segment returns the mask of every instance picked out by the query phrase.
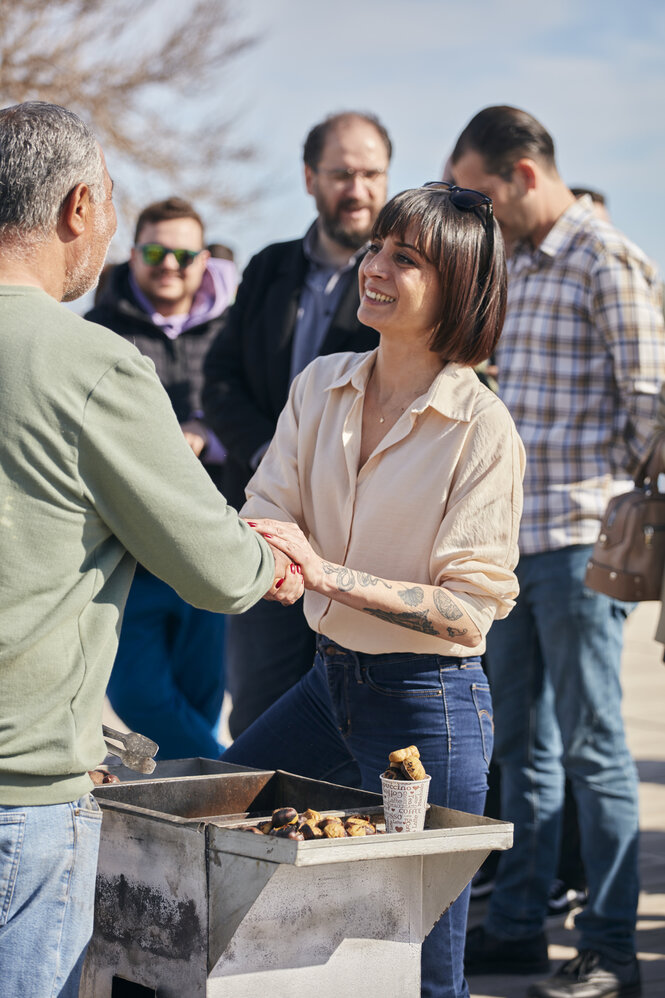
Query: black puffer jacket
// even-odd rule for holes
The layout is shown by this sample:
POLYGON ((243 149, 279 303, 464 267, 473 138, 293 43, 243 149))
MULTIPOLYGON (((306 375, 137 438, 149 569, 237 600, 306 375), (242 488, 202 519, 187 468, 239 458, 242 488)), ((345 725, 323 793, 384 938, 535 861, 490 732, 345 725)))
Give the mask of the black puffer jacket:
MULTIPOLYGON (((221 315, 184 330, 176 339, 170 339, 164 332, 138 304, 133 296, 129 281, 129 264, 125 263, 113 268, 99 303, 84 318, 109 328, 134 344, 139 351, 154 362, 157 374, 168 394, 179 422, 183 423, 202 412, 203 362, 207 351, 221 328, 223 320, 221 315)), ((222 479, 223 465, 206 465, 207 469, 218 486, 223 487, 222 479)))

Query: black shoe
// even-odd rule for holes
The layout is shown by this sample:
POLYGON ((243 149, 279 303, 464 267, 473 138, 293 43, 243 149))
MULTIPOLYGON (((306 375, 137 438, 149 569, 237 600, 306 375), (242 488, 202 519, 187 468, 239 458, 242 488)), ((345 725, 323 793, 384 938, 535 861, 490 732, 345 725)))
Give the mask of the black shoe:
POLYGON ((482 926, 477 926, 467 931, 465 953, 465 975, 482 974, 538 974, 547 972, 550 967, 545 933, 519 940, 510 940, 500 939, 486 932, 482 926))
POLYGON ((642 994, 639 965, 635 956, 624 961, 618 961, 590 950, 582 950, 576 957, 562 965, 552 977, 530 986, 527 992, 528 998, 637 998, 642 994))
POLYGON ((563 881, 559 880, 555 880, 552 884, 549 896, 547 912, 547 918, 558 918, 586 905, 588 898, 588 891, 567 887, 563 881))

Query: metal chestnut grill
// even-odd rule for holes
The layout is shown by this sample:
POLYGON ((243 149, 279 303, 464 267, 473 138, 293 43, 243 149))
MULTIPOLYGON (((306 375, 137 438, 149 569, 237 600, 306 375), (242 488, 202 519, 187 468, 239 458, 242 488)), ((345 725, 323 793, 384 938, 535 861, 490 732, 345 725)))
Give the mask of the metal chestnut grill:
POLYGON ((95 794, 103 810, 102 837, 98 870, 94 930, 83 974, 80 998, 200 998, 256 998, 258 994, 288 995, 300 988, 314 988, 318 998, 336 998, 362 981, 372 981, 372 992, 418 998, 420 991, 420 945, 429 931, 493 849, 507 849, 512 843, 512 824, 430 805, 424 832, 303 841, 248 833, 237 826, 268 818, 275 808, 289 806, 342 816, 360 811, 382 818, 382 799, 376 794, 301 777, 281 771, 258 771, 202 759, 158 763, 154 778, 97 787, 95 794))

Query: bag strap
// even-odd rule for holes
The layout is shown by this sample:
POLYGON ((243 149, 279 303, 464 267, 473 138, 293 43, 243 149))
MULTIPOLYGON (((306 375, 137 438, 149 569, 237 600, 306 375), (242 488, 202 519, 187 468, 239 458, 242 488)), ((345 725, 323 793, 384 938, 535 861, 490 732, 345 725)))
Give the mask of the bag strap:
POLYGON ((665 430, 661 430, 652 440, 648 450, 639 465, 634 477, 635 485, 638 489, 647 487, 648 491, 658 492, 658 476, 665 471, 665 464, 663 458, 663 454, 665 450, 665 430))

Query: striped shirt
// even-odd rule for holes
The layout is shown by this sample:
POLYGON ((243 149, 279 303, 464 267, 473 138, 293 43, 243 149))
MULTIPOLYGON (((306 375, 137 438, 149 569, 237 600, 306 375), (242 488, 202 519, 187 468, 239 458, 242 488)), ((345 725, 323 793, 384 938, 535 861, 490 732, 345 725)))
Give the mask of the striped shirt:
POLYGON ((662 287, 655 267, 638 248, 612 226, 595 218, 587 197, 568 207, 536 250, 522 243, 509 262, 508 308, 503 333, 496 352, 501 395, 513 417, 527 453, 523 514, 519 542, 522 555, 595 542, 601 517, 611 496, 630 488, 630 478, 652 435, 660 385, 665 379, 665 335, 662 310, 662 287))

